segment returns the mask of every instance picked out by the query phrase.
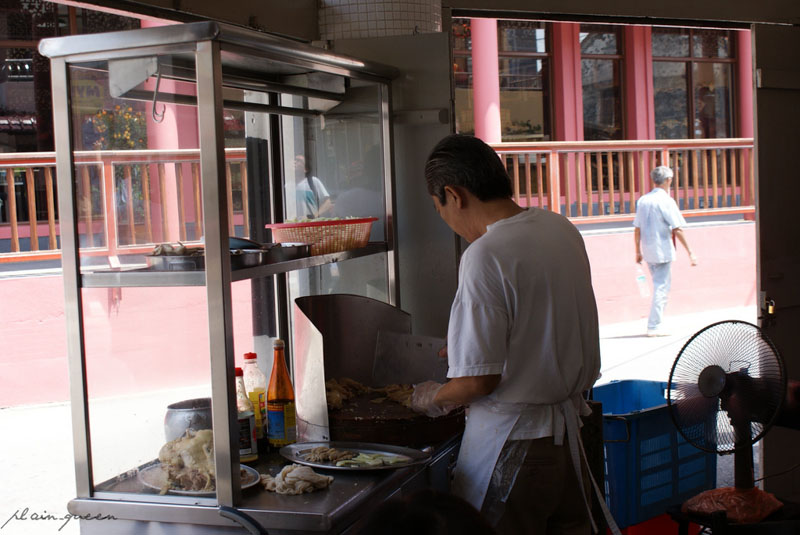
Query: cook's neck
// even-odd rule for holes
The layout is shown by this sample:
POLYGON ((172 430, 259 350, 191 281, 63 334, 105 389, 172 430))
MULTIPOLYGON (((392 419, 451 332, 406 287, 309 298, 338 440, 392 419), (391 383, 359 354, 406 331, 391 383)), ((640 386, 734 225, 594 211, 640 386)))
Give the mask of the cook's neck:
POLYGON ((524 209, 511 199, 496 199, 481 203, 481 209, 477 217, 481 236, 486 233, 487 227, 499 221, 513 217, 525 211, 524 209))

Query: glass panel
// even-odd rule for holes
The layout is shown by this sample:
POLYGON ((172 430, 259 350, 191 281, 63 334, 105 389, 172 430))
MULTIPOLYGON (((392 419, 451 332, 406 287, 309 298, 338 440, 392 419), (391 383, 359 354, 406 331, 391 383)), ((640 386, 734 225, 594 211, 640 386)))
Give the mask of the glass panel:
MULTIPOLYGON (((375 84, 361 84, 354 82, 347 90, 344 101, 322 116, 312 118, 282 117, 286 174, 284 187, 286 194, 285 221, 320 218, 379 217, 372 226, 370 240, 383 242, 385 233, 385 203, 379 85, 375 84)), ((284 105, 297 105, 299 97, 284 95, 284 105)))
POLYGON ((731 57, 730 44, 730 32, 723 30, 715 30, 706 29, 702 30, 695 30, 693 33, 693 57, 719 58, 727 58, 731 57))
POLYGON ((529 141, 550 139, 549 96, 549 61, 541 58, 509 58, 499 57, 500 97, 502 141, 529 141))
POLYGON ((716 63, 694 63, 693 72, 695 107, 694 138, 724 138, 733 136, 732 122, 731 79, 731 65, 716 63))
MULTIPOLYGON (((204 236, 196 106, 157 103, 154 111, 151 96, 156 87, 155 68, 165 69, 180 62, 190 73, 194 68, 191 57, 162 56, 121 62, 97 62, 69 66, 69 88, 73 133, 80 264, 98 271, 141 269, 166 270, 202 269, 203 263, 196 264, 204 236), (152 256, 156 242, 178 246, 180 242, 188 248, 179 255, 152 256), (132 82, 115 97, 110 87, 123 79, 132 82)), ((184 434, 186 423, 166 425, 169 404, 203 398, 207 408, 197 410, 196 431, 210 424, 210 364, 206 288, 202 286, 165 287, 86 288, 82 290, 86 348, 86 372, 94 488, 98 491, 158 494, 164 483, 158 459, 163 444, 184 434)), ((188 492, 204 491, 206 496, 215 497, 213 456, 192 475, 194 487, 187 480, 180 483, 188 492)), ((158 85, 158 95, 176 94, 191 100, 196 93, 194 82, 174 80, 163 76, 158 85)), ((209 432, 188 438, 213 448, 209 432)))
POLYGON ((457 51, 471 51, 471 32, 470 19, 466 18, 453 18, 452 23, 453 49, 457 51))
POLYGON ((385 253, 352 259, 344 262, 332 264, 291 272, 289 278, 290 301, 303 296, 329 294, 354 294, 388 302, 388 275, 387 271, 388 259, 385 253))
POLYGON ((621 87, 620 64, 619 60, 584 59, 581 62, 582 71, 584 132, 584 140, 598 140, 623 139, 621 104, 621 87))
POLYGON ((653 62, 656 139, 685 139, 689 137, 686 63, 678 62, 653 62))
POLYGON ((603 25, 581 24, 580 29, 579 38, 582 54, 619 54, 619 48, 618 29, 614 26, 603 25))
POLYGON ((456 133, 474 135, 473 90, 472 61, 471 56, 466 56, 454 55, 455 106, 456 133))
POLYGON ((514 52, 547 53, 548 49, 546 35, 545 22, 530 21, 498 20, 498 50, 502 52, 514 52))
POLYGON ((652 30, 652 55, 655 57, 689 57, 689 29, 685 28, 658 28, 654 27, 652 30))

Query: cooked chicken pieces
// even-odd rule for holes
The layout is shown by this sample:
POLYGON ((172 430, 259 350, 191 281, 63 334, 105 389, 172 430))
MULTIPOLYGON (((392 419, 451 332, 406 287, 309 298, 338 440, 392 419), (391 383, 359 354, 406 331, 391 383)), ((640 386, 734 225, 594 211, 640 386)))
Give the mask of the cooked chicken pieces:
POLYGON ((164 444, 159 453, 159 460, 167 474, 168 487, 161 490, 163 494, 168 491, 169 487, 192 491, 212 491, 215 487, 215 472, 213 438, 212 430, 208 429, 196 431, 189 428, 184 436, 164 444))
POLYGON ((286 495, 297 495, 310 492, 328 487, 333 481, 333 477, 315 473, 310 467, 293 464, 284 467, 278 475, 274 477, 264 474, 261 475, 261 481, 265 488, 267 490, 286 495))
POLYGON ((329 448, 324 446, 320 446, 311 449, 304 459, 309 462, 335 462, 343 460, 351 459, 357 455, 353 452, 344 450, 338 450, 334 448, 329 448))
POLYGON ((368 393, 383 394, 383 397, 376 398, 370 401, 376 403, 381 403, 387 398, 394 402, 399 403, 409 408, 411 407, 411 396, 413 392, 413 385, 407 384, 394 384, 379 388, 368 387, 352 379, 346 377, 337 379, 333 378, 326 381, 326 392, 327 402, 329 409, 341 409, 345 402, 361 394, 368 393))

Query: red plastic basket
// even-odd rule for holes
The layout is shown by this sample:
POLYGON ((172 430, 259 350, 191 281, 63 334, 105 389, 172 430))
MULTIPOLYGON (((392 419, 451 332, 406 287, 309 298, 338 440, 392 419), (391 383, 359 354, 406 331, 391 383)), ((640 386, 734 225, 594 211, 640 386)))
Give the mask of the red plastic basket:
POLYGON ((372 224, 378 217, 369 218, 349 219, 322 221, 312 221, 292 223, 268 224, 264 226, 272 231, 272 241, 278 243, 307 243, 311 245, 311 255, 317 255, 331 253, 363 247, 367 245, 372 224))

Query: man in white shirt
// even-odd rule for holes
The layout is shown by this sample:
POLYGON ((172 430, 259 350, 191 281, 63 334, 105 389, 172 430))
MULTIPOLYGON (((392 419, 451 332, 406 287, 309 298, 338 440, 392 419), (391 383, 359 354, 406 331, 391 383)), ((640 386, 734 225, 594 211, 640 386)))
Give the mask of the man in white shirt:
POLYGON ((658 166, 651 171, 651 178, 656 187, 637 201, 636 214, 633 224, 635 228, 634 236, 637 263, 646 262, 650 271, 653 285, 652 303, 647 325, 647 336, 662 336, 667 334, 662 328, 663 311, 667 303, 671 282, 671 264, 675 259, 674 239, 680 241, 689 255, 692 267, 698 263, 690 248, 682 228, 687 225, 675 201, 670 196, 669 191, 673 176, 672 170, 666 166, 658 166))
POLYGON ((477 508, 495 525, 498 533, 553 533, 586 535, 590 524, 586 491, 587 468, 580 460, 579 415, 589 412, 581 394, 592 386, 599 374, 600 362, 597 310, 584 243, 579 231, 562 215, 538 208, 523 209, 512 200, 511 182, 498 156, 487 144, 472 136, 452 135, 441 140, 428 158, 425 170, 429 193, 440 216, 455 232, 471 243, 461 258, 457 293, 452 305, 447 337, 448 381, 445 385, 429 382, 416 385, 411 406, 434 418, 460 405, 469 405, 470 409, 454 477, 453 491, 477 508))
POLYGON ((315 176, 311 175, 305 155, 297 155, 294 162, 295 172, 296 219, 312 219, 324 216, 330 212, 332 208, 332 204, 330 199, 330 195, 321 180, 315 176))

